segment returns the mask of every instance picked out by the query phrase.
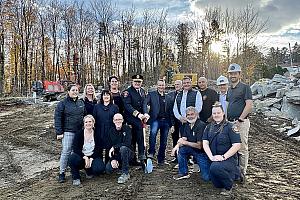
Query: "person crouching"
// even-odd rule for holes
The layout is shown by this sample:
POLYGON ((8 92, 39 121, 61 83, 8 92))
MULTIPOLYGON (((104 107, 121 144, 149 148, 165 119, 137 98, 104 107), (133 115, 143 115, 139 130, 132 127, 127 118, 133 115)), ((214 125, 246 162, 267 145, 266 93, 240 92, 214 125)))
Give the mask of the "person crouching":
POLYGON ((73 181, 73 185, 77 186, 81 184, 79 169, 85 169, 86 173, 86 178, 91 178, 95 175, 99 175, 105 172, 105 164, 101 158, 99 142, 94 136, 94 129, 95 120, 92 115, 88 115, 83 118, 84 124, 84 129, 80 131, 80 133, 75 136, 73 144, 73 151, 69 159, 69 163, 71 170, 73 181))
POLYGON ((115 125, 115 127, 112 127, 109 131, 109 135, 112 147, 111 148, 109 152, 110 161, 106 164, 106 172, 111 174, 113 170, 121 168, 122 173, 117 182, 121 184, 122 184, 129 180, 130 176, 129 171, 129 162, 133 159, 134 155, 131 144, 132 135, 131 134, 131 128, 127 125, 123 125, 123 121, 124 121, 123 117, 120 113, 116 113, 113 118, 113 122, 115 125))
POLYGON ((222 188, 221 194, 227 196, 231 196, 231 190, 233 186, 233 181, 240 173, 238 165, 237 153, 241 146, 241 139, 237 127, 233 125, 226 120, 224 111, 221 104, 218 102, 213 105, 212 112, 212 122, 208 125, 204 131, 203 136, 203 147, 206 153, 211 161, 210 170, 210 177, 212 182, 214 186, 218 188, 222 188))
POLYGON ((183 131, 181 135, 182 136, 178 141, 177 145, 172 149, 172 155, 174 155, 177 150, 178 157, 179 171, 178 175, 172 177, 176 180, 178 180, 191 177, 188 173, 188 157, 193 156, 196 160, 200 168, 201 172, 201 176, 204 181, 209 181, 210 177, 209 176, 209 160, 202 147, 202 140, 203 132, 206 126, 204 122, 200 120, 198 116, 199 116, 197 111, 195 107, 190 106, 186 109, 186 113, 187 123, 184 124, 182 128, 183 131))

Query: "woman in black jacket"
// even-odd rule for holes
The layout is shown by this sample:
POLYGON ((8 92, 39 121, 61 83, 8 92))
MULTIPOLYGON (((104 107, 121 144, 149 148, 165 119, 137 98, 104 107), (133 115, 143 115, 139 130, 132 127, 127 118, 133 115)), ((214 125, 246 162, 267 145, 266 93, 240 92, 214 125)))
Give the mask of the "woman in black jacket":
POLYGON ((68 86, 68 94, 66 98, 60 102, 58 104, 55 110, 55 115, 54 117, 56 134, 58 139, 62 139, 62 148, 60 160, 60 172, 58 180, 61 183, 65 182, 65 170, 67 167, 69 157, 71 153, 73 140, 75 136, 77 131, 82 129, 82 121, 85 114, 85 107, 84 102, 80 99, 78 99, 78 86, 73 84, 68 86))
POLYGON ((75 136, 73 144, 73 151, 70 157, 69 162, 72 174, 73 184, 77 186, 81 184, 79 169, 85 169, 87 178, 92 178, 93 175, 99 175, 105 171, 105 166, 102 159, 100 152, 99 141, 96 137, 94 133, 94 128, 95 120, 92 115, 88 115, 84 117, 84 129, 82 130, 75 136))
POLYGON ((94 116, 96 122, 95 125, 95 130, 96 134, 100 141, 100 146, 102 149, 106 149, 105 159, 105 163, 107 163, 109 159, 108 152, 111 147, 111 145, 109 139, 109 132, 110 128, 114 126, 113 121, 113 117, 117 112, 118 114, 118 106, 113 103, 113 100, 111 94, 108 90, 103 90, 101 94, 100 103, 96 104, 94 108, 93 116, 94 116))

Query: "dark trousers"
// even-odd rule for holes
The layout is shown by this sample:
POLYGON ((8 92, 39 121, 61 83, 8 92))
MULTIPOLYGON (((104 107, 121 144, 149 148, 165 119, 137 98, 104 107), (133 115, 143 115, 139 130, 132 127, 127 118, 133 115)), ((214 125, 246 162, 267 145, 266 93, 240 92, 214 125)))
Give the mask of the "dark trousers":
POLYGON ((92 164, 90 168, 85 168, 85 161, 82 157, 75 153, 73 153, 70 155, 69 162, 69 167, 70 165, 73 180, 78 179, 80 179, 80 172, 79 174, 80 169, 85 169, 86 173, 89 175, 95 175, 97 176, 105 172, 105 165, 100 157, 99 158, 95 158, 92 162, 92 164))
MULTIPOLYGON (((121 168, 122 172, 123 173, 128 174, 129 172, 129 163, 130 161, 133 157, 133 151, 129 148, 125 146, 121 146, 119 152, 119 153, 116 158, 116 159, 119 163, 119 168, 121 168)), ((106 172, 108 173, 112 173, 113 169, 110 160, 106 165, 106 172)))
POLYGON ((210 166, 210 174, 211 180, 215 187, 220 188, 224 188, 228 190, 229 190, 232 188, 234 180, 239 171, 237 163, 237 160, 232 157, 224 161, 216 162, 212 162, 210 166))
POLYGON ((174 132, 172 132, 172 135, 173 147, 175 147, 179 139, 179 134, 180 120, 179 122, 176 118, 174 125, 174 132))
POLYGON ((140 125, 131 124, 132 126, 132 145, 135 152, 136 148, 136 143, 138 147, 138 157, 141 161, 142 160, 146 159, 145 152, 144 138, 143 131, 142 123, 140 123, 140 125))

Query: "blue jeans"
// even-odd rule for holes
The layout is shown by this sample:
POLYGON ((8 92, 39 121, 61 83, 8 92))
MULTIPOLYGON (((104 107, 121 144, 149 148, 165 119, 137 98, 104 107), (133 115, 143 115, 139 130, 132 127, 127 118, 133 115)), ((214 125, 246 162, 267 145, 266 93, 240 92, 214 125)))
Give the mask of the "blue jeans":
POLYGON ((95 158, 92 162, 92 164, 90 168, 85 168, 85 161, 82 157, 75 153, 72 153, 70 156, 69 163, 71 170, 73 180, 78 179, 80 179, 80 175, 79 170, 81 169, 85 169, 86 173, 89 175, 95 175, 97 176, 105 172, 105 165, 103 161, 99 156, 99 158, 95 158))
POLYGON ((64 132, 64 135, 62 139, 62 149, 60 159, 60 173, 64 173, 66 168, 67 168, 68 164, 69 157, 71 153, 72 149, 72 146, 75 135, 75 133, 71 132, 64 132))
POLYGON ((237 174, 239 174, 239 169, 237 164, 237 160, 232 157, 224 161, 216 162, 212 162, 210 168, 210 172, 211 180, 215 187, 220 188, 224 188, 228 190, 229 190, 232 188, 234 180, 237 174))
MULTIPOLYGON (((116 159, 119 163, 119 167, 122 169, 122 173, 128 174, 129 172, 129 163, 133 158, 134 154, 132 150, 129 148, 125 146, 121 146, 120 149, 119 153, 116 158, 116 159)), ((106 165, 106 173, 110 174, 111 173, 113 172, 114 168, 112 168, 111 161, 111 159, 106 165)))
POLYGON ((189 156, 193 156, 196 160, 198 165, 199 165, 201 172, 201 176, 203 180, 208 181, 210 180, 210 176, 209 171, 210 163, 209 159, 205 153, 203 152, 201 152, 194 148, 189 146, 183 146, 179 148, 178 157, 179 170, 179 174, 183 174, 184 175, 188 174, 188 158, 189 156))
POLYGON ((155 155, 156 138, 157 136, 158 130, 160 130, 160 145, 158 155, 157 154, 158 163, 163 163, 165 159, 165 154, 167 143, 169 128, 169 124, 167 120, 156 120, 152 122, 150 126, 149 145, 148 153, 151 154, 155 155))

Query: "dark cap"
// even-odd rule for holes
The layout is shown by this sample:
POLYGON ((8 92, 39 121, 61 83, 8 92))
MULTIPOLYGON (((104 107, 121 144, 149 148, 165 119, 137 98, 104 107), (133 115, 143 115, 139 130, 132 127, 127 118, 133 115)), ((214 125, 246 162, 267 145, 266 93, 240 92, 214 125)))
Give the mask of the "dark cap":
POLYGON ((134 81, 143 81, 143 76, 138 74, 134 75, 132 77, 133 82, 134 81))

